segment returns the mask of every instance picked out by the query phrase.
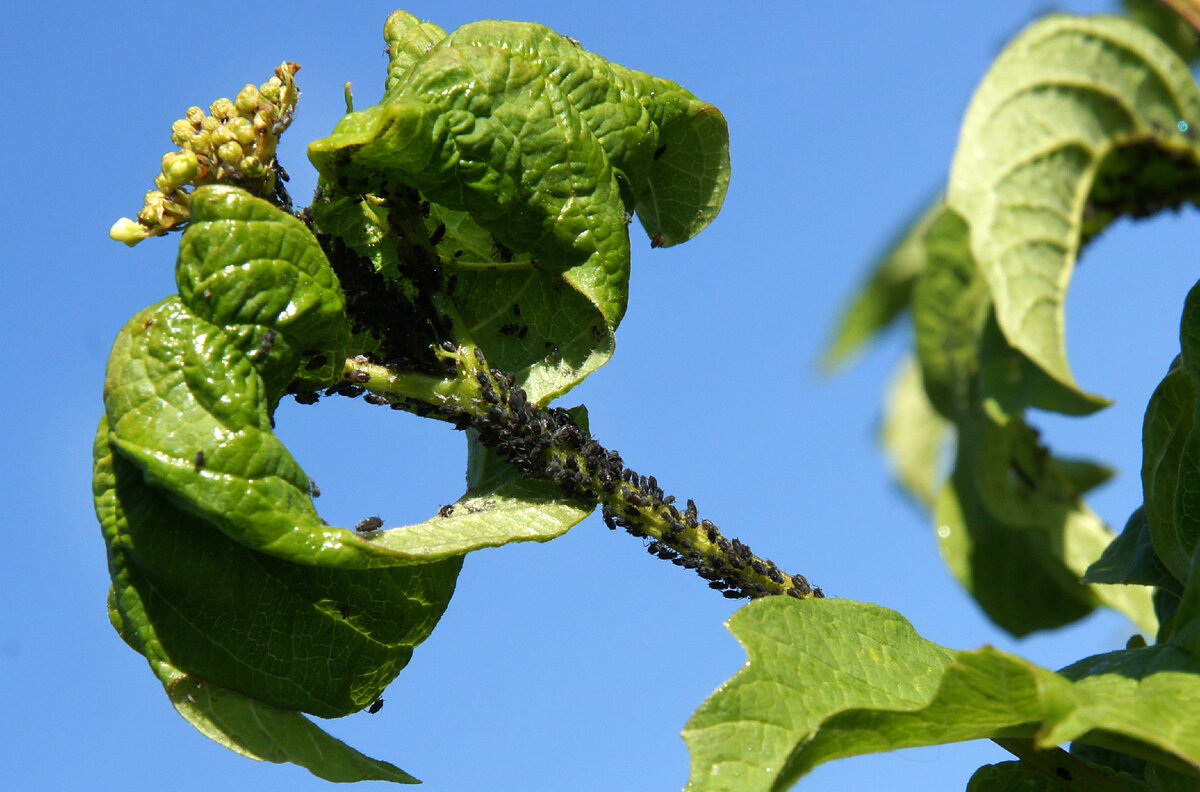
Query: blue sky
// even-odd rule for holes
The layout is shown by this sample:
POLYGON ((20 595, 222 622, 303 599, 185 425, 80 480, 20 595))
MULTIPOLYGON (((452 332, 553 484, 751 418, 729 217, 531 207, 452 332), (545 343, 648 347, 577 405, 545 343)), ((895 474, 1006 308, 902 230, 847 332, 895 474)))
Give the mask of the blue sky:
MULTIPOLYGON (((818 374, 816 362, 837 309, 895 228, 944 181, 969 95, 1004 42, 1045 7, 1042 2, 806 3, 615 2, 585 5, 559 2, 439 2, 406 9, 449 29, 486 16, 541 21, 616 62, 674 80, 723 110, 731 129, 733 179, 721 217, 694 241, 668 250, 635 249, 630 305, 613 361, 563 400, 587 404, 597 439, 765 555, 837 596, 875 602, 901 611, 927 638, 958 649, 992 643, 1050 667, 1123 645, 1131 628, 1115 614, 1098 614, 1072 629, 1016 642, 992 628, 942 567, 927 520, 891 487, 873 440, 883 383, 909 336, 894 332, 848 371, 830 380, 818 374)), ((169 124, 187 108, 265 80, 282 59, 302 63, 300 110, 279 151, 301 204, 316 182, 302 152, 343 113, 342 83, 351 80, 360 108, 379 97, 385 66, 380 28, 392 6, 373 2, 195 5, 47 2, 10 8, 0 39, 1 232, 8 246, 0 323, 13 381, 0 395, 8 440, 0 465, 8 523, 0 559, 6 606, 0 619, 0 787, 11 789, 305 790, 326 786, 299 768, 250 762, 208 742, 176 715, 141 657, 126 648, 107 623, 105 554, 90 499, 90 452, 108 347, 125 319, 173 289, 174 237, 128 249, 105 236, 115 218, 135 213, 169 144, 169 124)), ((659 790, 683 786, 688 754, 678 734, 696 705, 743 664, 744 653, 721 624, 737 607, 593 517, 555 542, 480 552, 467 559, 454 599, 438 629, 385 695, 385 709, 328 724, 332 733, 423 778, 427 790, 659 790)), ((1082 386, 1118 401, 1089 420, 1036 418, 1052 447, 1113 461, 1122 474, 1091 501, 1108 522, 1120 525, 1139 502, 1140 425, 1147 398, 1176 352, 1179 309, 1194 275, 1196 211, 1135 224, 1121 221, 1087 251, 1068 303, 1068 343, 1082 386)), ((462 492, 464 438, 443 425, 335 399, 316 407, 281 406, 278 431, 323 490, 322 515, 342 526, 377 513, 393 524, 423 519, 462 492)), ((975 766, 1007 756, 988 742, 848 760, 819 768, 799 789, 962 789, 975 766)), ((1107 2, 1068 2, 1062 8, 1087 14, 1109 9, 1107 2)))

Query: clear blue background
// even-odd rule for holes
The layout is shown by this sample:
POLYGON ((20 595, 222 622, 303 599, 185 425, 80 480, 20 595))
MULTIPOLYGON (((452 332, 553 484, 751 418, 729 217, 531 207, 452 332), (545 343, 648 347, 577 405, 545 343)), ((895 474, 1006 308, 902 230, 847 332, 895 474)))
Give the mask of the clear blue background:
MULTIPOLYGON (((428 2, 408 9, 449 29, 484 16, 542 21, 619 63, 675 80, 722 109, 731 127, 734 176, 723 213, 701 237, 669 251, 636 246, 630 305, 614 360, 564 401, 587 403, 597 438, 760 552, 838 596, 880 603, 903 613, 929 639, 960 649, 991 643, 1052 667, 1124 644, 1131 627, 1115 614, 1098 614, 1068 631, 1015 642, 992 628, 944 570, 926 519, 891 487, 873 440, 883 383, 909 336, 894 332, 849 372, 822 379, 815 365, 835 313, 898 224, 940 186, 949 167, 963 110, 992 58, 1044 3, 604 2, 428 2)), ((380 30, 391 5, 376 3, 65 3, 48 1, 9 7, 0 34, 0 237, 5 244, 2 328, 8 383, 0 394, 6 441, 0 464, 5 519, 0 562, 5 607, 0 612, 0 789, 297 790, 325 787, 304 770, 243 760, 202 737, 174 713, 142 658, 123 646, 106 621, 104 551, 90 500, 90 452, 108 346, 127 317, 173 290, 174 237, 127 249, 105 237, 115 218, 136 213, 183 109, 264 81, 282 59, 299 61, 303 100, 280 151, 300 204, 315 186, 303 146, 328 132, 343 110, 342 83, 352 80, 359 107, 378 98, 386 67, 380 30)), ((667 790, 683 786, 689 759, 678 733, 695 707, 744 662, 744 653, 721 624, 738 607, 591 518, 557 541, 480 552, 467 559, 456 595, 439 628, 385 695, 385 709, 327 724, 334 734, 423 778, 428 790, 667 790)), ((1118 526, 1139 501, 1140 423, 1147 397, 1176 351, 1181 298, 1195 279, 1197 212, 1112 228, 1086 253, 1068 304, 1068 338, 1076 374, 1085 387, 1117 399, 1116 406, 1088 420, 1041 420, 1052 446, 1114 461, 1123 471, 1092 503, 1118 526)), ((314 409, 285 403, 277 416, 280 433, 323 489, 322 516, 343 526, 375 513, 394 524, 422 519, 461 493, 465 441, 445 425, 330 399, 314 409)), ((976 765, 1006 758, 992 743, 980 742, 854 759, 821 767, 800 785, 808 789, 962 789, 976 765)), ((1106 2, 1070 2, 1071 11, 1103 12, 1106 2)))

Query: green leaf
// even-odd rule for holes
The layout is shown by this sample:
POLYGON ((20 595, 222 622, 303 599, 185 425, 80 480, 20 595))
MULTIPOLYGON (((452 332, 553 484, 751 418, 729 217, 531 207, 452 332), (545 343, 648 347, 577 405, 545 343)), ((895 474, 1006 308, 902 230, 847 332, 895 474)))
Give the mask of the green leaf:
MULTIPOLYGON (((520 372, 539 404, 563 392, 611 357, 614 331, 625 311, 629 272, 628 215, 636 212, 655 246, 677 245, 702 230, 719 212, 729 180, 727 129, 720 112, 673 83, 613 64, 538 24, 489 21, 464 26, 420 54, 405 43, 415 21, 406 17, 389 27, 394 66, 381 104, 343 117, 330 137, 311 143, 308 153, 334 198, 372 193, 385 196, 399 183, 416 189, 438 208, 430 223, 447 234, 438 246, 441 267, 455 279, 454 308, 462 316, 456 331, 467 334, 488 356, 520 372), (573 302, 589 302, 596 315, 581 310, 573 302)), ((432 39, 436 31, 424 31, 417 39, 432 39)))
POLYGON ((105 399, 112 448, 141 469, 148 483, 173 494, 182 507, 245 546, 297 563, 360 568, 412 563, 411 555, 393 553, 375 538, 324 524, 312 503, 309 478, 272 431, 270 415, 305 355, 315 353, 339 360, 346 335, 344 303, 338 282, 314 237, 300 221, 237 188, 203 187, 192 193, 192 221, 182 238, 176 272, 181 297, 168 299, 139 313, 124 327, 114 345, 106 374, 105 399))
POLYGON ((176 671, 178 678, 171 684, 165 686, 176 710, 199 731, 229 749, 255 759, 277 763, 290 762, 306 768, 316 776, 332 782, 354 782, 364 780, 378 780, 409 784, 420 783, 417 779, 390 763, 368 757, 329 735, 299 713, 272 707, 252 698, 176 671))
POLYGON ((971 249, 994 300, 997 320, 1009 342, 1065 387, 1077 388, 1066 358, 1063 306, 1071 273, 1081 245, 1120 213, 1141 216, 1200 198, 1200 151, 1177 123, 1200 124, 1200 93, 1184 62, 1161 41, 1139 25, 1120 18, 1050 16, 1028 27, 996 60, 973 98, 964 122, 948 188, 948 203, 965 217, 971 228, 971 249))
POLYGON ((831 371, 845 364, 865 344, 897 320, 909 306, 913 287, 927 260, 925 237, 930 224, 939 216, 945 199, 939 194, 928 206, 903 226, 903 232, 886 248, 887 252, 875 261, 870 274, 838 316, 836 328, 825 351, 822 366, 831 371))
POLYGON ((455 269, 455 290, 445 298, 454 306, 460 332, 483 350, 491 364, 517 375, 518 381, 533 404, 544 404, 572 387, 611 359, 615 346, 611 325, 595 303, 553 271, 537 266, 529 253, 498 250, 491 235, 464 212, 456 212, 434 204, 429 222, 439 224, 446 230, 437 247, 440 257, 455 269))
POLYGON ((308 712, 324 717, 341 717, 370 704, 410 660, 412 648, 428 636, 450 599, 462 560, 460 556, 435 563, 351 570, 288 562, 256 551, 231 539, 174 502, 167 492, 148 483, 135 465, 110 450, 108 426, 102 421, 95 448, 96 507, 108 549, 119 632, 153 663, 159 661, 279 708, 308 712))
POLYGON ((492 451, 481 445, 474 430, 468 430, 468 490, 453 506, 447 517, 439 515, 420 523, 381 533, 379 543, 395 553, 411 555, 415 560, 448 558, 470 551, 522 541, 545 542, 560 536, 587 517, 594 509, 594 505, 586 505, 564 495, 561 489, 552 482, 527 478, 492 451))
POLYGON ((820 763, 852 755, 983 738, 1022 739, 1041 750, 1072 740, 1126 751, 1200 779, 1200 682, 1192 659, 1173 647, 1171 657, 1145 649, 1114 653, 1125 663, 1093 664, 1091 676, 1062 676, 990 647, 954 653, 921 638, 899 614, 876 605, 842 600, 791 600, 763 598, 737 611, 727 625, 747 651, 749 662, 695 712, 683 734, 692 756, 689 790, 693 792, 784 790, 820 763))
POLYGON ((913 357, 907 355, 898 366, 888 390, 880 434, 882 444, 894 476, 906 492, 927 507, 931 508, 944 476, 943 470, 950 436, 950 424, 934 410, 927 397, 919 366, 913 357))
POLYGON ((413 777, 391 764, 368 757, 332 737, 297 712, 277 708, 209 681, 187 675, 163 659, 163 646, 157 637, 155 626, 144 618, 144 607, 136 589, 123 588, 119 596, 114 586, 109 592, 108 608, 113 625, 130 646, 146 656, 175 708, 198 731, 229 750, 259 761, 291 762, 304 767, 317 776, 332 781, 384 780, 402 783, 419 783, 413 777))
POLYGON ((406 72, 426 56, 429 50, 446 36, 445 30, 431 22, 421 20, 415 16, 403 10, 398 10, 391 13, 384 24, 384 38, 388 46, 389 62, 385 87, 385 93, 393 91, 404 78, 406 72))

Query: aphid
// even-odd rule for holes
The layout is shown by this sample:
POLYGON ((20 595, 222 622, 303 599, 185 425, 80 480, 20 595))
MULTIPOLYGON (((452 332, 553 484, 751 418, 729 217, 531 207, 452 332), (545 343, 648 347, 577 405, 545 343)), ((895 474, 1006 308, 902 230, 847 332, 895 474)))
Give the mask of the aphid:
POLYGON ((439 223, 439 224, 430 235, 429 242, 431 246, 436 246, 443 238, 446 232, 446 227, 445 223, 439 223))
POLYGON ((1031 490, 1038 490, 1037 482, 1019 465, 1015 459, 1010 459, 1010 468, 1016 476, 1025 486, 1031 490))
POLYGON ((653 157, 654 160, 658 160, 665 152, 667 147, 664 143, 664 145, 658 147, 655 151, 653 157))
POLYGON ((315 498, 320 497, 321 491, 317 484, 314 480, 310 478, 310 497, 315 498))
POLYGON ((529 328, 527 325, 522 325, 518 331, 517 335, 518 339, 523 340, 526 336, 528 332, 529 328))
POLYGON ((259 347, 260 354, 267 354, 271 349, 276 339, 276 331, 273 329, 268 329, 264 334, 259 347))
POLYGON ((364 394, 363 399, 368 403, 375 405, 390 405, 391 403, 387 397, 377 394, 368 392, 369 393, 364 394))
POLYGON ((726 585, 723 581, 713 581, 708 583, 709 588, 716 590, 722 590, 728 587, 726 585))
POLYGON ((372 516, 361 521, 355 525, 355 531, 362 533, 367 533, 379 529, 383 524, 382 518, 376 516, 372 516))
POLYGON ((205 462, 205 452, 201 450, 196 452, 193 461, 194 470, 199 471, 203 466, 205 462))
POLYGON ((352 382, 360 384, 364 384, 370 381, 370 375, 367 371, 355 370, 348 375, 348 379, 352 382))
POLYGON ((300 392, 292 394, 295 401, 300 404, 309 405, 317 403, 319 399, 319 394, 315 392, 300 392))
POLYGON ((602 516, 607 528, 611 530, 615 530, 616 526, 613 513, 611 508, 606 502, 602 509, 602 516))
POLYGON ((368 709, 368 714, 376 714, 383 708, 384 700, 381 696, 372 703, 368 709))
POLYGON ((511 335, 515 333, 520 329, 518 325, 514 324, 506 324, 500 327, 499 332, 503 335, 511 335))
POLYGON ((448 504, 441 506, 438 512, 439 517, 446 518, 450 517, 453 513, 454 509, 453 505, 448 504))
POLYGON ((156 320, 154 318, 150 318, 145 321, 143 325, 143 329, 147 329, 154 324, 156 320))
POLYGON ((756 560, 750 561, 750 565, 756 574, 765 576, 767 573, 766 567, 760 562, 756 560))
POLYGON ((790 588, 786 590, 786 594, 795 598, 800 599, 804 599, 804 595, 800 591, 795 588, 790 588))
MULTIPOLYGON (((474 347, 473 352, 475 357, 480 366, 486 366, 486 358, 483 352, 479 347, 474 347)), ((451 343, 450 341, 445 343, 451 343)))
POLYGON ((507 263, 512 261, 514 256, 512 251, 497 241, 494 244, 492 252, 494 257, 503 262, 507 263))
POLYGON ((322 354, 318 354, 310 359, 306 364, 306 368, 309 370, 315 370, 321 368, 326 364, 327 360, 326 356, 322 354))
POLYGON ((730 589, 723 592, 723 596, 730 599, 735 599, 744 597, 746 595, 742 592, 734 589, 730 589))

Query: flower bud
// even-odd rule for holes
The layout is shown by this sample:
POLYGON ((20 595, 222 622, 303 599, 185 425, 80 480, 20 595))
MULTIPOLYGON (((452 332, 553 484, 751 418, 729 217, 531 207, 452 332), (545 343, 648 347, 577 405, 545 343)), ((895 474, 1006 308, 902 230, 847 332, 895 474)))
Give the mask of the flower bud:
POLYGON ((171 139, 174 144, 178 146, 182 146, 196 134, 196 130, 190 122, 184 119, 180 119, 173 123, 171 129, 171 139))
POLYGON ((226 120, 236 115, 236 108, 228 98, 222 97, 213 102, 210 106, 210 112, 212 116, 221 120, 226 120))
POLYGON ((246 147, 251 146, 255 140, 255 132, 253 124, 245 118, 237 117, 226 123, 225 127, 237 142, 246 147))
POLYGON ((185 119, 194 125, 199 126, 205 115, 203 110, 197 106, 190 106, 185 113, 185 119))
POLYGON ((244 155, 243 149, 241 145, 235 141, 231 141, 219 146, 217 154, 221 163, 232 167, 237 165, 243 159, 244 155))
POLYGON ((246 84, 237 95, 235 99, 235 107, 240 114, 247 117, 253 114, 259 105, 260 99, 260 93, 257 87, 252 84, 246 84))
POLYGON ((192 181, 196 176, 199 166, 199 162, 195 153, 191 151, 183 151, 164 155, 162 159, 162 172, 176 188, 192 181))
POLYGON ((131 247, 135 245, 149 235, 146 229, 138 223, 128 218, 122 217, 110 228, 109 235, 111 239, 121 242, 131 247))

